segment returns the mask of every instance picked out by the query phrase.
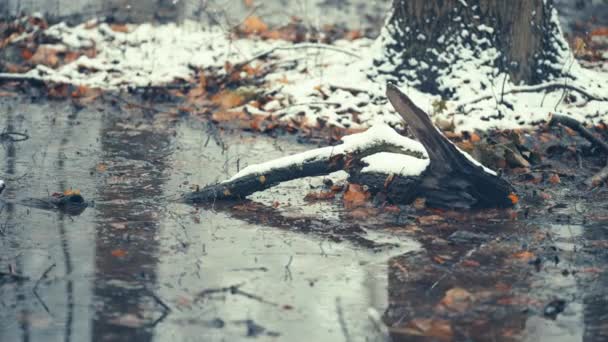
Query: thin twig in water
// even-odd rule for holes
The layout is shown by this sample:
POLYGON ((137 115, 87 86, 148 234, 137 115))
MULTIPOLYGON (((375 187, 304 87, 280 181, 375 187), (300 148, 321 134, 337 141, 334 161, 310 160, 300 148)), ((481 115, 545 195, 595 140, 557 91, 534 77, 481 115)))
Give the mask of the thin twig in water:
POLYGON ((344 318, 344 313, 342 308, 341 301, 340 297, 336 297, 336 312, 338 317, 338 321, 340 325, 344 338, 346 342, 350 342, 352 340, 346 324, 346 322, 344 318))
POLYGON ((51 270, 57 265, 53 263, 43 272, 36 282, 32 290, 32 292, 37 299, 41 304, 45 310, 49 315, 51 314, 49 309, 45 302, 42 299, 38 293, 38 288, 42 280, 46 278, 51 270))

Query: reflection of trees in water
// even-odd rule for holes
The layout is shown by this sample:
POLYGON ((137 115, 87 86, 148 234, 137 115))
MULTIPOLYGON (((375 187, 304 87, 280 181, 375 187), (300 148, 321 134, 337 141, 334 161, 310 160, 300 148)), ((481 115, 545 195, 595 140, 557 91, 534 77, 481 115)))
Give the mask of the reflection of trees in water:
POLYGON ((157 254, 158 247, 157 236, 160 207, 158 197, 162 196, 162 186, 167 177, 162 173, 168 167, 165 152, 170 137, 165 133, 135 132, 118 128, 122 124, 128 124, 133 121, 109 118, 102 129, 101 136, 102 162, 108 165, 108 173, 107 184, 101 184, 98 190, 99 202, 96 207, 98 213, 95 248, 95 273, 94 300, 97 304, 97 312, 93 322, 93 340, 136 341, 152 340, 152 330, 136 327, 127 327, 129 321, 117 326, 117 319, 129 317, 146 323, 155 320, 158 310, 145 286, 152 286, 156 282, 157 254))
MULTIPOLYGON (((15 143, 11 142, 2 146, 5 152, 4 161, 5 159, 5 166, 4 171, 5 175, 12 178, 16 175, 16 170, 17 156, 15 143)), ((20 314, 24 317, 30 314, 26 298, 29 294, 27 288, 23 282, 16 283, 16 291, 15 296, 17 299, 17 304, 21 309, 20 314)), ((16 226, 15 215, 15 204, 9 201, 1 203, 2 209, 6 214, 5 229, 16 226)), ((29 319, 22 319, 19 325, 22 336, 22 341, 29 341, 31 332, 29 319)), ((7 115, 6 120, 3 124, 7 131, 15 131, 15 119, 12 110, 6 110, 7 115)), ((15 265, 19 273, 24 269, 24 256, 20 253, 15 259, 15 265)), ((8 186, 2 196, 11 197, 15 195, 14 194, 11 186, 8 186)))
MULTIPOLYGON (((584 293, 583 302, 584 307, 583 311, 584 317, 584 341, 608 341, 608 251, 603 247, 591 247, 598 249, 593 252, 594 256, 593 264, 601 269, 594 282, 583 284, 589 287, 584 293)), ((608 233, 605 226, 598 225, 593 227, 587 227, 584 232, 585 240, 604 242, 608 240, 608 233)))

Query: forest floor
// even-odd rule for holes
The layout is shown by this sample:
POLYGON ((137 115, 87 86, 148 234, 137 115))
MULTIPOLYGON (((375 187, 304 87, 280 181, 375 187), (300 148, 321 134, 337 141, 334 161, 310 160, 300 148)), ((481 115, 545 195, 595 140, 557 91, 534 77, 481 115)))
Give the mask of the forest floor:
MULTIPOLYGON (((437 122, 449 138, 480 161, 500 173, 518 189, 515 208, 461 213, 427 208, 422 198, 410 207, 371 202, 366 192, 346 186, 344 174, 288 182, 240 201, 194 207, 178 202, 180 194, 228 177, 248 165, 339 141, 342 136, 365 128, 365 119, 347 107, 351 125, 320 115, 313 122, 302 121, 302 115, 272 115, 265 108, 303 104, 277 98, 278 91, 259 91, 268 74, 268 65, 285 60, 268 59, 256 66, 218 61, 211 69, 195 65, 179 71, 195 77, 175 79, 174 69, 166 72, 171 81, 150 85, 133 74, 92 63, 71 70, 85 82, 78 84, 62 81, 65 74, 52 73, 84 56, 94 62, 98 46, 84 45, 72 50, 43 34, 48 26, 41 18, 27 18, 11 29, 4 25, 2 70, 12 75, 0 84, 2 178, 8 183, 0 204, 0 340, 17 340, 31 337, 85 340, 93 334, 109 339, 148 340, 255 337, 264 340, 484 340, 493 341, 607 339, 608 239, 608 187, 584 182, 605 165, 605 154, 571 128, 539 122, 533 127, 493 130, 463 130, 448 122, 437 122), (81 194, 90 204, 83 212, 69 213, 40 204, 54 193, 81 194), (12 77, 33 70, 47 70, 47 77, 12 77), (112 88, 95 86, 105 82, 117 81, 112 88), (122 87, 129 80, 136 85, 122 87)), ((307 45, 310 33, 294 22, 284 28, 270 29, 261 21, 251 20, 235 31, 235 35, 265 37, 258 42, 271 50, 276 38, 307 45)), ((605 68, 608 33, 598 28, 587 37, 580 37, 587 47, 578 60, 592 68, 605 68)), ((361 32, 329 27, 313 40, 317 45, 361 38, 361 32)), ((133 27, 117 23, 91 23, 91 30, 112 34, 129 32, 133 27)), ((597 138, 608 141, 608 126, 600 122, 587 126, 597 138)), ((300 80, 273 80, 289 88, 300 80)), ((327 105, 323 87, 316 94, 327 105)))

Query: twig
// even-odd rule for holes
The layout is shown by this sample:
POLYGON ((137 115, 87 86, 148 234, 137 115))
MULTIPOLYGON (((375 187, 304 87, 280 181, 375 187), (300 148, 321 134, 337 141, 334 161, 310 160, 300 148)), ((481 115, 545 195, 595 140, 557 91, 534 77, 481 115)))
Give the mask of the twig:
POLYGON ((268 301, 261 297, 257 295, 241 290, 240 287, 244 286, 246 283, 237 284, 224 287, 216 288, 206 289, 198 293, 197 299, 201 299, 212 294, 221 293, 227 293, 235 295, 240 295, 245 297, 251 299, 258 301, 262 303, 278 306, 278 304, 268 301))
POLYGON ((170 307, 158 296, 151 290, 144 286, 145 290, 147 291, 149 296, 153 298, 157 304, 158 304, 162 307, 163 311, 160 317, 154 321, 148 324, 145 325, 148 327, 154 327, 165 319, 172 311, 170 307))
POLYGON ((41 78, 37 76, 33 76, 29 75, 12 73, 0 73, 0 82, 28 82, 37 85, 41 85, 45 83, 45 81, 41 78))
POLYGON ((336 312, 338 317, 338 321, 340 325, 344 338, 345 341, 348 342, 352 341, 352 339, 348 330, 345 319, 344 320, 344 315, 341 303, 340 297, 336 297, 336 312))
POLYGON ((582 125, 582 123, 575 119, 571 117, 564 115, 556 114, 552 114, 549 124, 552 125, 560 124, 570 128, 574 130, 589 141, 598 148, 602 149, 604 153, 608 154, 608 144, 595 136, 595 135, 582 125))
POLYGON ((7 131, 0 133, 0 142, 6 141, 15 142, 19 142, 24 141, 29 139, 29 135, 25 133, 15 132, 10 131, 7 131))
POLYGON ((337 52, 343 53, 355 58, 360 59, 360 56, 353 52, 348 50, 343 49, 330 45, 318 43, 302 43, 288 46, 277 46, 265 51, 258 54, 244 61, 238 63, 234 65, 234 68, 240 68, 254 61, 255 60, 265 58, 277 51, 282 50, 314 49, 324 49, 331 50, 337 52))
MULTIPOLYGON (((527 93, 543 91, 549 91, 559 89, 565 89, 577 92, 588 98, 588 100, 601 101, 608 101, 608 97, 595 96, 580 88, 573 85, 564 84, 558 83, 548 83, 545 84, 530 86, 517 87, 503 93, 503 96, 510 94, 523 93, 527 93)), ((493 95, 484 95, 474 99, 457 105, 457 109, 460 111, 464 110, 464 107, 480 102, 491 99, 495 96, 493 95)))
POLYGON ((46 278, 48 274, 56 265, 54 262, 53 264, 48 267, 37 280, 34 287, 33 286, 32 292, 41 304, 45 310, 49 315, 51 314, 49 309, 45 302, 42 299, 38 293, 38 288, 42 280, 42 279, 46 278))

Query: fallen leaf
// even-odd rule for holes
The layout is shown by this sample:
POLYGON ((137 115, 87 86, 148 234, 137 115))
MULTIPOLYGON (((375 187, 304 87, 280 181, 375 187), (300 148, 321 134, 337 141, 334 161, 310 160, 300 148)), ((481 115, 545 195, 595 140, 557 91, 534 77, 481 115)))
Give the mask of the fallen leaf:
POLYGON ((427 216, 420 216, 416 218, 416 220, 420 225, 425 226, 434 225, 442 222, 445 221, 445 218, 439 215, 429 215, 427 216))
POLYGON ((335 192, 329 191, 322 191, 318 192, 316 192, 308 193, 303 200, 311 202, 325 200, 329 200, 335 198, 335 192))
POLYGON ((557 184, 561 183, 561 180, 559 176, 560 175, 554 174, 547 180, 552 184, 557 184))
POLYGON ((122 257, 126 256, 127 252, 125 250, 121 249, 116 249, 111 251, 111 255, 115 257, 122 257))
POLYGON ((251 34, 262 33, 268 30, 268 25, 261 20, 258 16, 252 15, 245 19, 240 26, 240 31, 246 34, 251 34))
POLYGON ((453 337, 453 330, 449 321, 441 319, 420 318, 409 321, 405 327, 390 327, 389 330, 394 333, 418 336, 426 336, 435 338, 442 341, 450 341, 453 337))
POLYGON ((470 306, 474 302, 475 298, 471 293, 466 290, 462 288, 457 287, 451 289, 447 291, 442 299, 439 304, 440 309, 447 309, 453 311, 461 312, 465 312, 470 306))
POLYGON ((130 32, 129 31, 129 29, 127 25, 125 24, 114 24, 110 25, 111 30, 115 32, 126 33, 130 32))
POLYGON ((462 261, 462 265, 466 267, 479 267, 480 265, 480 263, 474 260, 469 259, 462 261))
POLYGON ((357 184, 349 184, 347 189, 343 197, 343 202, 346 208, 354 208, 366 205, 370 197, 370 193, 364 190, 362 186, 357 184))
POLYGON ((508 196, 508 197, 512 203, 514 205, 518 203, 519 201, 519 197, 514 193, 510 193, 508 196))
POLYGON ((527 261, 536 257, 535 254, 529 251, 522 251, 512 255, 512 257, 516 259, 523 260, 527 261))
POLYGON ((245 98, 237 93, 225 90, 216 94, 211 98, 212 102, 219 106, 223 109, 227 109, 239 106, 245 102, 245 98))

